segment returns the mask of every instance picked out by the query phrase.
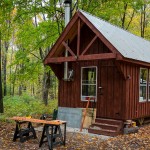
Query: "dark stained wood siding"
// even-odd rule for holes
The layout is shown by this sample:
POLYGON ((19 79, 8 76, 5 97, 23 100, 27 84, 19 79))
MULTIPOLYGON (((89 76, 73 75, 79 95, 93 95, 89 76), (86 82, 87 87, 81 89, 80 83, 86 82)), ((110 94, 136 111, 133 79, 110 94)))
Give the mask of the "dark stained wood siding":
MULTIPOLYGON (((79 53, 80 55, 92 40, 95 36, 95 34, 91 31, 87 25, 83 25, 83 27, 81 29, 80 45, 80 51, 79 53)), ((85 52, 86 56, 88 54, 92 54, 107 53, 111 51, 107 48, 108 47, 104 45, 104 43, 97 38, 94 42, 90 47, 86 53, 85 52)), ((75 37, 70 43, 69 41, 69 45, 72 50, 76 55, 77 53, 77 36, 75 36, 75 37)))
MULTIPOLYGON (((69 68, 74 69, 74 80, 69 82, 63 81, 63 76, 64 68, 63 70, 64 63, 51 65, 53 70, 59 79, 59 106, 62 107, 85 108, 87 103, 82 101, 81 100, 81 67, 97 66, 98 70, 98 75, 97 80, 98 78, 97 91, 97 100, 96 105, 97 113, 97 117, 120 119, 124 120, 129 119, 134 119, 143 117, 150 116, 150 101, 144 102, 143 103, 139 102, 139 73, 140 67, 138 65, 117 60, 107 59, 109 60, 101 60, 81 61, 69 62, 69 68), (98 87, 102 87, 101 91, 98 87)), ((78 51, 79 55, 81 55, 91 41, 94 39, 95 35, 87 25, 82 25, 80 36, 80 43, 78 51)), ((97 54, 111 53, 107 46, 98 38, 97 38, 85 53, 84 55, 97 54)), ((77 54, 77 35, 69 42, 69 46, 74 53, 77 54)), ((91 108, 94 106, 92 102, 89 103, 91 108)), ((68 56, 71 56, 70 52, 68 56)), ((63 52, 61 55, 64 56, 63 52)))
POLYGON ((139 118, 143 117, 150 116, 150 103, 149 101, 143 102, 139 102, 139 78, 140 66, 138 65, 133 64, 129 63, 121 63, 121 68, 126 78, 126 97, 125 116, 126 119, 132 119, 139 118))
MULTIPOLYGON (((72 67, 74 70, 74 81, 68 82, 66 82, 62 80, 60 80, 59 93, 59 106, 64 107, 78 107, 85 108, 87 103, 88 102, 82 102, 80 96, 81 98, 81 67, 93 66, 97 66, 98 70, 98 75, 97 96, 97 103, 96 101, 97 115, 98 117, 102 117, 111 118, 122 119, 124 114, 123 103, 124 98, 122 98, 123 93, 124 89, 124 83, 123 79, 122 74, 119 73, 116 66, 115 65, 114 61, 109 60, 111 61, 94 61, 74 62, 72 63, 72 67), (99 86, 103 87, 102 91, 98 88, 99 86)), ((91 102, 89 107, 93 107, 93 102, 91 102)))
POLYGON ((99 83, 98 87, 102 87, 102 90, 98 89, 98 94, 97 109, 98 109, 97 113, 97 117, 114 118, 118 119, 122 119, 124 114, 123 104, 124 100, 124 97, 122 97, 124 89, 124 82, 122 74, 120 74, 115 65, 115 61, 102 61, 100 65, 99 66, 99 83))
MULTIPOLYGON (((98 70, 97 98, 96 107, 97 109, 97 117, 101 117, 119 119, 125 120, 126 119, 132 119, 150 116, 150 101, 144 102, 139 102, 139 77, 140 65, 145 65, 150 66, 149 63, 146 63, 130 59, 124 58, 108 40, 99 32, 95 28, 84 16, 79 13, 70 21, 68 26, 62 34, 56 43, 53 47, 51 52, 47 56, 45 60, 45 64, 49 64, 59 80, 59 106, 64 107, 70 107, 77 108, 75 107, 85 108, 87 103, 81 101, 81 67, 97 66, 98 70), (70 82, 63 81, 64 67, 64 62, 68 60, 69 68, 74 70, 74 80, 70 82), (68 57, 66 58, 64 53, 67 48, 68 52, 68 57), (111 59, 109 58, 116 58, 117 56, 117 60, 111 59), (103 87, 100 90, 98 87, 103 87)), ((90 107, 93 107, 93 103, 90 101, 90 107)))
POLYGON ((73 62, 72 64, 74 71, 74 80, 69 82, 63 81, 63 79, 62 79, 58 82, 60 83, 59 90, 59 106, 66 107, 83 107, 81 103, 80 96, 80 73, 81 75, 80 70, 80 63, 76 62, 73 62))
MULTIPOLYGON (((115 61, 111 60, 107 61, 94 61, 74 62, 72 63, 72 67, 74 70, 74 81, 68 82, 66 82, 62 80, 60 80, 59 92, 59 106, 64 107, 82 107, 80 108, 86 107, 87 102, 82 102, 80 98, 81 94, 81 67, 93 66, 97 66, 98 70, 98 75, 97 96, 97 100, 96 104, 97 112, 97 117, 101 117, 119 119, 124 119, 122 120, 130 119, 134 119, 143 117, 150 116, 150 101, 144 102, 139 102, 139 73, 140 67, 136 65, 127 63, 121 63, 120 65, 122 72, 122 73, 117 69, 119 68, 115 65, 115 61), (104 87, 101 91, 98 87, 100 86, 104 87)), ((93 103, 91 102, 89 107, 93 107, 93 103)))
MULTIPOLYGON (((80 97, 81 97, 81 67, 88 66, 96 66, 98 65, 98 61, 87 61, 83 62, 74 62, 72 63, 72 67, 74 71, 74 80, 69 82, 63 81, 63 79, 59 80, 59 106, 64 107, 82 107, 80 108, 86 107, 86 102, 82 102, 80 97)), ((92 103, 91 102, 90 107, 92 107, 92 103)))

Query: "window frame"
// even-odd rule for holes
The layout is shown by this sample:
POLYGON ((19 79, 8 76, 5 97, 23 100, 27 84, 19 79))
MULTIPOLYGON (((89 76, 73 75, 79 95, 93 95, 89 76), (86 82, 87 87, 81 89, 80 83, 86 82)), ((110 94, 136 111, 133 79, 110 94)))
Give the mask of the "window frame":
POLYGON ((150 80, 150 69, 142 67, 140 68, 139 77, 139 101, 140 103, 150 101, 149 96, 149 85, 148 84, 150 80), (141 71, 142 69, 146 69, 147 70, 146 83, 146 98, 142 100, 141 99, 140 93, 141 89, 141 71))
POLYGON ((93 99, 89 100, 92 102, 96 102, 97 100, 97 74, 98 70, 97 66, 88 66, 84 67, 81 67, 81 84, 80 82, 81 90, 81 94, 80 95, 81 101, 85 102, 83 101, 89 101, 82 98, 85 97, 94 97, 92 96, 83 96, 82 93, 82 88, 83 84, 82 84, 83 70, 85 68, 95 68, 96 70, 96 83, 94 84, 87 84, 90 85, 95 85, 96 87, 96 89, 95 100, 91 100, 93 99))
POLYGON ((150 69, 148 67, 148 78, 147 87, 148 85, 147 90, 147 98, 149 103, 150 101, 150 69))

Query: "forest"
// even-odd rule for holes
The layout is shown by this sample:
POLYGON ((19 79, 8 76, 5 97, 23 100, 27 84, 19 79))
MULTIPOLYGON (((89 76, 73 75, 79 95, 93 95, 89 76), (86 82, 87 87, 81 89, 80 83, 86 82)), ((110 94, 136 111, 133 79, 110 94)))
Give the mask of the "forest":
MULTIPOLYGON (((42 109, 47 106, 51 103, 57 108, 57 101, 58 81, 55 75, 52 71, 50 67, 44 66, 43 61, 49 51, 65 27, 64 18, 64 0, 1 0, 0 3, 0 113, 4 113, 6 108, 10 108, 11 104, 16 104, 22 96, 22 101, 21 105, 28 104, 35 99, 43 104, 42 109), (4 106, 7 105, 8 107, 4 106)), ((79 9, 86 11, 115 25, 127 30, 132 33, 148 40, 150 39, 150 0, 72 0, 72 9, 71 15, 73 16, 75 12, 79 9)), ((33 106, 24 113, 28 111, 32 111, 33 106)), ((41 104, 35 108, 35 112, 36 110, 41 104)))

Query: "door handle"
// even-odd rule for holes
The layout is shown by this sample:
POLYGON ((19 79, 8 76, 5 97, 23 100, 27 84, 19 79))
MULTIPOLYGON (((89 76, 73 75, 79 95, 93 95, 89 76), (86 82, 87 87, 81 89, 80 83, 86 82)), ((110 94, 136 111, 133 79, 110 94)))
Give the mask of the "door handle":
POLYGON ((99 87, 97 88, 102 89, 104 87, 99 87))
POLYGON ((101 87, 97 87, 100 89, 100 93, 98 94, 103 95, 103 87, 99 86, 101 87))

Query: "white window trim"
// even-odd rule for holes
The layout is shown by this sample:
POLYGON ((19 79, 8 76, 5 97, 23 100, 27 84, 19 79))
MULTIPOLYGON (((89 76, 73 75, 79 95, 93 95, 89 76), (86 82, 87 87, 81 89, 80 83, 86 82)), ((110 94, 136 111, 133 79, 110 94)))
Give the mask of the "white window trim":
MULTIPOLYGON (((140 87, 141 83, 140 82, 141 78, 141 74, 140 74, 142 69, 147 69, 148 71, 148 68, 140 68, 139 77, 140 81, 139 79, 139 101, 140 103, 145 102, 147 101, 148 97, 147 98, 148 94, 148 90, 147 92, 148 87, 146 83, 146 99, 141 100, 140 93, 140 89, 141 85, 140 87)), ((148 80, 148 76, 147 75, 147 79, 146 82, 148 80)), ((150 100, 149 99, 149 101, 150 101, 150 100)))
POLYGON ((148 82, 149 82, 147 86, 148 86, 148 91, 147 89, 148 95, 147 93, 148 97, 148 99, 147 97, 149 103, 150 101, 150 96, 149 98, 150 94, 150 84, 149 86, 150 82, 150 69, 148 69, 148 82))
MULTIPOLYGON (((97 77, 98 71, 97 66, 87 66, 85 67, 81 67, 81 84, 80 82, 81 90, 81 96, 80 94, 81 101, 89 101, 87 100, 83 100, 82 97, 86 97, 87 96, 82 96, 82 76, 83 68, 96 68, 96 93, 95 100, 89 100, 92 102, 96 101, 95 102, 97 101, 97 77)), ((91 97, 93 96, 89 96, 87 97, 91 97)), ((93 85, 95 85, 94 83, 93 85)), ((86 84, 85 83, 85 85, 86 85, 86 84)), ((87 85, 88 85, 88 84, 87 83, 87 85)), ((91 85, 92 85, 92 84, 91 83, 91 85)))

